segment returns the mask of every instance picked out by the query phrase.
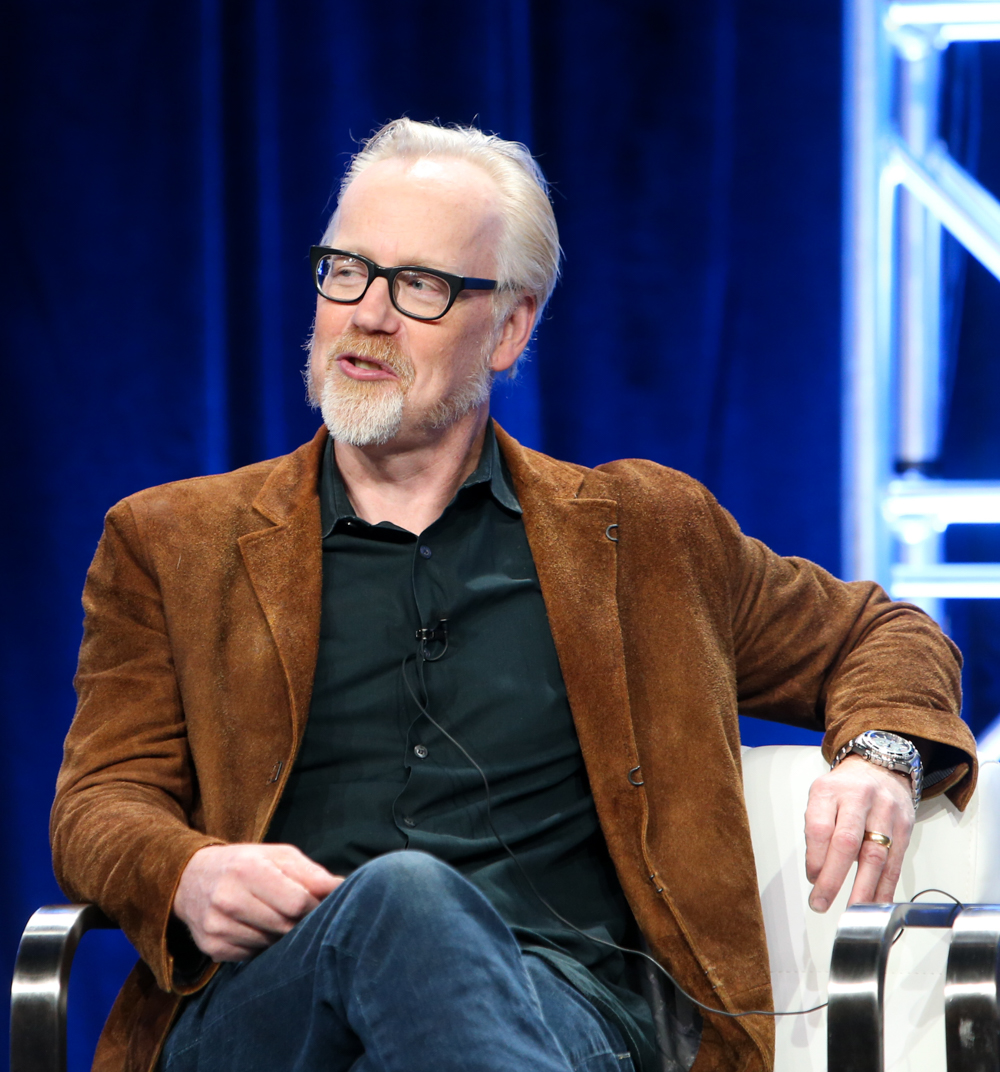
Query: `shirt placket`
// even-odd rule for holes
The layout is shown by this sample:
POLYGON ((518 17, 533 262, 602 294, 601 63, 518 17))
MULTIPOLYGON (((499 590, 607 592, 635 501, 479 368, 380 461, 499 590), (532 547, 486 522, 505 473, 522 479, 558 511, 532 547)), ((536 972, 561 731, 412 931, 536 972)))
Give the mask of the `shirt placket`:
POLYGON ((448 613, 443 601, 442 566, 439 542, 434 539, 435 531, 439 532, 444 518, 423 533, 414 545, 411 570, 411 582, 416 620, 421 624, 413 638, 414 658, 408 661, 405 669, 409 688, 417 699, 412 699, 413 717, 408 728, 404 760, 408 772, 406 784, 394 803, 393 814, 397 826, 409 842, 418 834, 422 811, 434 796, 432 751, 440 740, 419 705, 437 719, 441 713, 434 711, 433 675, 443 672, 447 653, 446 624, 441 626, 448 613))

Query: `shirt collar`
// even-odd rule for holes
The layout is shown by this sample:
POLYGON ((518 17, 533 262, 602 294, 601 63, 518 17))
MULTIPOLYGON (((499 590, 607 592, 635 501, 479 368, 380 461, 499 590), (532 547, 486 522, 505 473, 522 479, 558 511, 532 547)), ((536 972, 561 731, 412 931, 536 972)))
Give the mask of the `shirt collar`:
MULTIPOLYGON (((522 513, 507 467, 501 454, 491 418, 487 422, 485 438, 477 467, 464 482, 456 495, 476 485, 487 485, 492 496, 501 506, 518 515, 522 513)), ((358 518, 350 501, 335 459, 333 437, 328 437, 323 457, 320 487, 322 536, 328 536, 340 520, 358 518)))

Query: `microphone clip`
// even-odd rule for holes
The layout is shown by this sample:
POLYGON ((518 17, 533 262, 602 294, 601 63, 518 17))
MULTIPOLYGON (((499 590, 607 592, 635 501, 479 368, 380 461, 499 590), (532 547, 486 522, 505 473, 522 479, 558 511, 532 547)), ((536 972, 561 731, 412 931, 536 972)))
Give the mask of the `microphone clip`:
POLYGON ((434 626, 418 628, 415 632, 415 637, 420 643, 420 655, 425 662, 438 660, 446 653, 448 645, 448 624, 447 619, 440 619, 434 626), (443 644, 442 650, 434 656, 429 656, 427 652, 427 644, 437 642, 443 644))

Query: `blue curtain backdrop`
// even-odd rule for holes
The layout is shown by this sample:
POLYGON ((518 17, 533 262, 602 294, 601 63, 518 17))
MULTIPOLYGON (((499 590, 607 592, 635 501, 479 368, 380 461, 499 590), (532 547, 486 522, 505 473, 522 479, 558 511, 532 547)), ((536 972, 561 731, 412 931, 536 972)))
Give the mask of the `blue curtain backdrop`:
MULTIPOLYGON (((3 561, 2 728, 4 751, 0 963, 8 978, 21 925, 36 905, 61 899, 50 873, 46 826, 60 746, 73 709, 71 682, 81 625, 79 591, 107 508, 123 495, 152 484, 225 469, 287 451, 311 435, 319 420, 305 405, 300 371, 313 305, 306 249, 320 235, 348 155, 371 129, 397 115, 477 124, 531 145, 551 180, 566 253, 565 275, 520 382, 497 392, 495 413, 528 445, 585 464, 638 455, 686 470, 707 483, 750 534, 838 570, 841 12, 832 0, 498 0, 491 4, 337 4, 315 0, 6 0, 0 30, 3 165, 2 234, 3 561), (629 269, 599 296, 590 287, 594 261, 610 252, 629 269)), ((945 465, 948 475, 998 477, 996 284, 973 264, 954 290, 966 314, 956 344, 954 396, 945 465)), ((88 937, 74 1007, 70 1066, 80 1070, 131 954, 113 934, 88 937)), ((971 651, 969 720, 978 727, 1000 710, 993 603, 954 608, 955 630, 971 651)), ((956 108, 1000 97, 995 52, 968 66, 956 108)), ((983 530, 952 535, 955 553, 996 559, 1000 553, 983 530)), ((996 188, 1000 180, 999 140, 982 136, 981 174, 996 188)), ((756 724, 746 726, 750 742, 803 738, 756 724)))

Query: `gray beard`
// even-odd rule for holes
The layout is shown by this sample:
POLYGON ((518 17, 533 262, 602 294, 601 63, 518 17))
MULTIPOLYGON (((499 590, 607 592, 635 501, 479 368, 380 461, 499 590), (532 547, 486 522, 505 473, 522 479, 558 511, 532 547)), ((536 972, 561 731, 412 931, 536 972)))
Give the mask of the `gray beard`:
POLYGON ((333 439, 358 447, 383 445, 393 439, 398 433, 402 422, 405 396, 398 383, 359 384, 344 382, 341 374, 332 369, 324 378, 319 405, 325 423, 333 439), (333 376, 341 376, 341 382, 337 383, 333 376))
MULTIPOLYGON (((357 447, 385 445, 400 432, 407 396, 397 383, 361 383, 346 380, 338 371, 330 369, 324 378, 319 403, 325 424, 334 439, 357 447)), ((447 396, 434 404, 420 422, 422 428, 428 430, 445 428, 453 424, 488 400, 493 382, 493 374, 484 358, 481 364, 447 396)))

